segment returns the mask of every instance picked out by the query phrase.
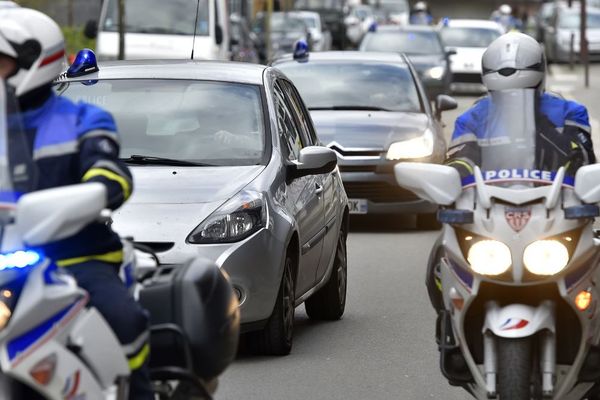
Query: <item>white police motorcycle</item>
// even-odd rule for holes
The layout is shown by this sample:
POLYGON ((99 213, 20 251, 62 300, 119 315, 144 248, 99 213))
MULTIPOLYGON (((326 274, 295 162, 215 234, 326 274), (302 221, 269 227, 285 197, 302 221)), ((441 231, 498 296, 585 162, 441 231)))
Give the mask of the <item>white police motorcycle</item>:
MULTIPOLYGON (((117 338, 97 310, 86 307, 88 294, 77 286, 75 280, 36 249, 47 243, 74 235, 89 223, 100 218, 106 205, 106 195, 104 185, 91 183, 63 187, 18 195, 18 181, 33 165, 23 145, 15 99, 5 89, 4 82, 0 81, 0 366, 0 400, 28 400, 41 397, 52 400, 99 399, 127 400, 129 367, 117 338)), ((151 372, 158 399, 210 398, 205 383, 219 375, 235 356, 239 329, 239 314, 236 298, 227 280, 214 265, 197 260, 184 265, 146 268, 142 289, 138 291, 140 300, 151 313, 151 372)))
POLYGON ((400 163, 394 167, 398 183, 430 201, 439 204, 438 219, 444 224, 442 235, 433 255, 443 298, 443 309, 438 320, 438 329, 441 371, 452 385, 461 386, 478 399, 520 400, 550 398, 558 400, 596 398, 594 384, 600 380, 600 269, 600 241, 595 238, 591 223, 599 215, 600 189, 600 164, 581 167, 574 178, 565 175, 565 168, 546 170, 535 169, 536 157, 533 90, 516 90, 504 93, 492 93, 486 128, 487 139, 480 140, 481 161, 470 177, 461 179, 456 169, 449 166, 413 163, 400 163))

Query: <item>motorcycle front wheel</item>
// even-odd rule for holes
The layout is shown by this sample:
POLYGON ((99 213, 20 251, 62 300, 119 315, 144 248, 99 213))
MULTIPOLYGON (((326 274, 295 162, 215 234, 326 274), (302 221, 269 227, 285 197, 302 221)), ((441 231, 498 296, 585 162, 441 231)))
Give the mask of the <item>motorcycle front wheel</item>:
POLYGON ((531 400, 532 345, 532 338, 509 339, 497 337, 497 344, 498 366, 498 380, 497 389, 500 400, 531 400))

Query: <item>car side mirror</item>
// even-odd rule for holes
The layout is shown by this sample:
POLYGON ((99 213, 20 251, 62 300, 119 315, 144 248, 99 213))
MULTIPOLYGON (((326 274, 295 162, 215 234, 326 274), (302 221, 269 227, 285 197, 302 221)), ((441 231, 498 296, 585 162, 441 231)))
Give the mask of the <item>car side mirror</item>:
POLYGON ((439 120, 441 119, 442 112, 455 109, 459 106, 457 102, 453 97, 446 95, 442 94, 437 96, 435 103, 435 118, 439 120))
POLYGON ((462 184, 460 176, 458 172, 455 168, 444 165, 424 163, 420 163, 400 162, 394 166, 394 171, 397 183, 401 186, 413 192, 419 197, 435 204, 447 206, 453 204, 462 192, 462 184))
POLYGON ((575 184, 574 189, 577 196, 584 202, 589 204, 600 203, 600 185, 597 184, 600 180, 600 164, 593 164, 580 167, 577 171, 575 177, 575 184))
POLYGON ((448 48, 445 53, 446 55, 446 57, 451 57, 449 56, 455 55, 457 54, 457 50, 453 48, 448 48))
POLYGON ((298 160, 288 165, 288 180, 292 180, 303 176, 323 174, 328 173, 333 171, 337 165, 337 157, 335 152, 327 147, 319 146, 309 146, 301 149, 298 160))
POLYGON ((97 37, 98 31, 98 22, 95 20, 88 20, 84 28, 84 32, 83 32, 86 37, 90 39, 94 39, 97 37))
POLYGON ((219 45, 223 43, 223 30, 221 26, 220 25, 216 25, 215 28, 215 41, 217 45, 219 45))
POLYGON ((232 37, 231 39, 230 37, 230 46, 236 46, 240 44, 240 42, 238 38, 236 38, 232 37))

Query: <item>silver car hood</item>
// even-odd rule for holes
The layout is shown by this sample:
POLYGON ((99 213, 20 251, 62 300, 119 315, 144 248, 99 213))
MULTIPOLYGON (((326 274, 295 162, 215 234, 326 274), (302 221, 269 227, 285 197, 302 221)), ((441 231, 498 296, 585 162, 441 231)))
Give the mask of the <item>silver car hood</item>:
POLYGON ((422 134, 429 125, 427 114, 421 113, 395 112, 353 111, 331 111, 315 110, 310 112, 322 144, 329 145, 335 142, 346 149, 357 148, 387 149, 392 142, 409 139, 422 134))
POLYGON ((194 204, 214 202, 220 200, 226 200, 239 191, 250 182, 265 168, 262 164, 253 166, 217 167, 175 167, 153 166, 131 167, 134 180, 134 192, 132 197, 127 203, 128 205, 137 204, 194 204))
POLYGON ((181 246, 192 230, 225 202, 253 180, 266 167, 262 166, 228 167, 132 167, 135 185, 135 192, 131 199, 113 215, 113 227, 120 236, 132 236, 136 241, 147 242, 173 242, 181 246))

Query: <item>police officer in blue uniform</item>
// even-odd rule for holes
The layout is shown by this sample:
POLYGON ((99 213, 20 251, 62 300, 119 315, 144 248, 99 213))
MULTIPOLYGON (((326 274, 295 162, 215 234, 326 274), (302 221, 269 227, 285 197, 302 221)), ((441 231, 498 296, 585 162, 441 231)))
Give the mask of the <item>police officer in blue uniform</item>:
MULTIPOLYGON (((510 96, 518 92, 525 92, 532 95, 531 101, 532 105, 531 110, 535 118, 533 152, 529 150, 525 154, 535 154, 531 167, 537 170, 548 171, 556 171, 563 165, 566 169, 566 175, 572 177, 580 166, 596 162, 591 137, 591 130, 587 109, 583 105, 546 92, 544 87, 545 83, 546 63, 543 51, 538 42, 530 36, 515 31, 503 35, 490 44, 483 57, 482 64, 483 83, 490 93, 480 100, 457 119, 447 155, 446 164, 456 168, 463 179, 469 178, 474 173, 474 166, 478 166, 485 170, 485 164, 490 161, 481 155, 485 152, 493 160, 493 153, 504 155, 519 152, 515 138, 494 136, 494 130, 490 130, 488 115, 495 100, 505 95, 509 99, 503 104, 510 108, 519 96, 510 96), (500 146, 510 146, 509 151, 496 151, 500 146)), ((439 258, 440 238, 432 250, 426 277, 426 284, 432 305, 439 311, 444 309, 438 270, 439 258)), ((524 108, 519 112, 513 113, 514 119, 528 119, 523 113, 528 112, 524 108)), ((523 164, 518 154, 513 154, 514 161, 523 164)), ((510 129, 500 129, 502 135, 510 135, 510 129)), ((498 164, 507 167, 507 160, 499 160, 498 164)), ((516 107, 526 104, 517 102, 516 107)), ((510 121, 499 121, 503 123, 510 124, 510 121)))
POLYGON ((427 3, 423 1, 418 1, 413 7, 410 14, 409 20, 410 24, 417 25, 431 25, 433 22, 433 18, 429 10, 427 3))
MULTIPOLYGON (((40 12, 25 8, 11 8, 0 12, 0 74, 18 97, 25 131, 36 169, 29 174, 36 179, 30 183, 30 189, 37 190, 87 182, 100 182, 106 186, 108 207, 115 210, 129 198, 133 190, 132 177, 126 166, 119 159, 119 139, 112 115, 97 107, 83 103, 74 103, 53 93, 52 84, 63 68, 65 56, 65 43, 60 29, 54 21, 40 12)), ((118 274, 123 257, 123 249, 119 236, 106 224, 94 222, 72 237, 49 244, 43 248, 44 253, 75 277, 79 285, 89 293, 91 306, 97 308, 111 326, 122 345, 131 369, 130 388, 130 399, 141 400, 153 399, 147 363, 149 352, 148 315, 129 294, 118 274)))

